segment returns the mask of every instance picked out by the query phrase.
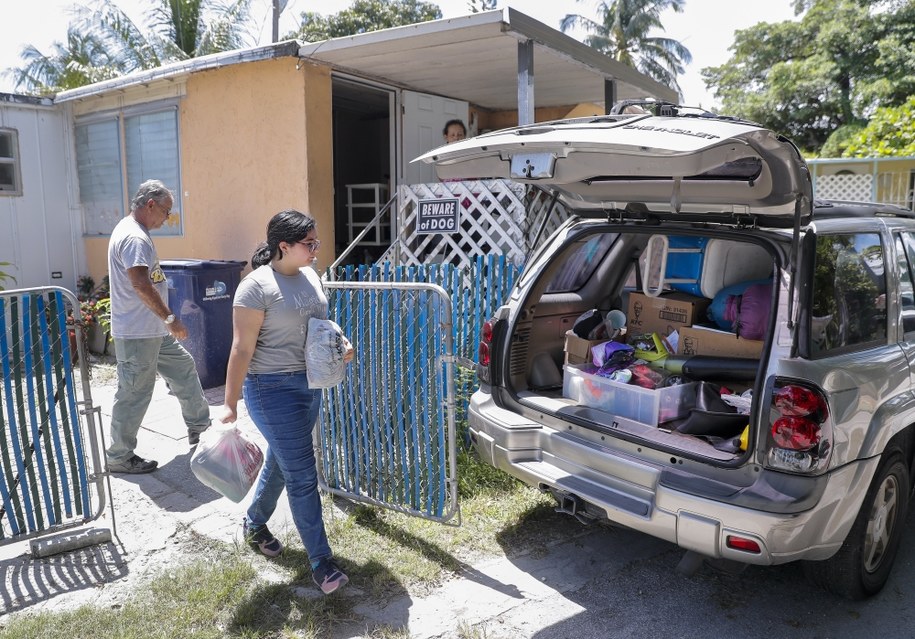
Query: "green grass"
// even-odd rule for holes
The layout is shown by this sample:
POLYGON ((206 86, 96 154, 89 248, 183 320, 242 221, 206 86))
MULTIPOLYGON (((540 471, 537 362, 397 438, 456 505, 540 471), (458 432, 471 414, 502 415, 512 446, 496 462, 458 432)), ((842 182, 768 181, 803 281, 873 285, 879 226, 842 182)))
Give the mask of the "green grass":
MULTIPOLYGON (((207 557, 184 566, 167 568, 116 608, 88 606, 69 612, 14 615, 0 621, 0 639, 76 639, 101 637, 123 639, 237 638, 241 639, 324 638, 339 625, 354 625, 372 639, 410 639, 406 628, 386 627, 368 628, 353 608, 366 600, 380 606, 401 595, 421 596, 486 556, 536 551, 581 529, 571 518, 554 514, 550 498, 477 461, 470 453, 461 453, 459 463, 462 526, 458 527, 421 520, 399 513, 326 499, 325 520, 333 550, 352 581, 338 596, 322 597, 312 583, 306 554, 294 530, 283 535, 288 547, 281 557, 270 561, 243 548, 206 541, 194 556, 207 557)), ((484 629, 463 627, 461 637, 488 637, 484 629)))

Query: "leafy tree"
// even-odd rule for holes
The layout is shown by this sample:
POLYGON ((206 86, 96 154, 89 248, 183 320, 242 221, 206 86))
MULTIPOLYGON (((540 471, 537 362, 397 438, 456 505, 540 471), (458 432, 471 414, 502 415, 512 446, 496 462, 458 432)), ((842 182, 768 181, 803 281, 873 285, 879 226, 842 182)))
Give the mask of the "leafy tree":
POLYGON ((915 91, 915 53, 915 2, 870 2, 863 0, 797 0, 796 9, 804 12, 802 19, 777 23, 762 23, 736 33, 731 59, 721 66, 702 69, 702 74, 706 84, 722 102, 722 112, 752 120, 789 136, 805 149, 816 152, 835 131, 839 139, 833 141, 832 148, 841 148, 843 138, 848 138, 879 105, 899 103, 915 91))
POLYGON ((286 37, 295 38, 310 42, 358 34, 393 27, 409 25, 442 18, 442 12, 437 5, 419 0, 355 0, 350 8, 329 16, 325 16, 312 12, 303 12, 299 29, 286 37))
POLYGON ((55 43, 50 54, 44 54, 32 45, 25 47, 20 55, 25 64, 8 72, 14 79, 17 89, 43 94, 74 88, 134 71, 155 68, 165 63, 243 47, 251 40, 243 25, 247 22, 250 0, 235 0, 225 5, 213 0, 160 0, 148 15, 148 25, 137 25, 111 0, 97 0, 91 4, 74 7, 74 18, 68 28, 67 44, 55 43))
POLYGON ((492 10, 497 8, 497 0, 479 0, 479 7, 478 4, 478 0, 469 0, 468 5, 468 9, 473 13, 477 13, 492 10))
POLYGON ((866 126, 849 140, 841 154, 845 157, 860 157, 915 156, 915 96, 911 96, 900 106, 879 108, 866 126))
POLYGON ((650 34, 665 31, 659 16, 664 10, 671 9, 678 13, 683 11, 685 0, 614 0, 610 2, 600 1, 597 6, 598 22, 578 14, 568 14, 561 20, 560 27, 563 33, 578 26, 591 33, 583 40, 586 44, 676 90, 683 95, 676 78, 684 72, 684 65, 691 62, 691 52, 677 40, 650 34))

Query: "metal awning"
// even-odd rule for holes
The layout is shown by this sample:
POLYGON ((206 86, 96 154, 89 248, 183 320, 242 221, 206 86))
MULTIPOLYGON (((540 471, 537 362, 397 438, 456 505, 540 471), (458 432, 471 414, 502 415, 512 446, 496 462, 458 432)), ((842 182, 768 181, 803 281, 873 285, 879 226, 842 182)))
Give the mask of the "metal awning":
POLYGON ((606 80, 616 81, 616 99, 649 98, 677 101, 677 92, 608 57, 555 29, 511 8, 450 18, 306 44, 298 49, 301 57, 329 64, 338 69, 412 90, 460 99, 490 110, 513 110, 518 109, 519 43, 533 42, 533 93, 536 107, 564 106, 587 102, 604 103, 606 80))

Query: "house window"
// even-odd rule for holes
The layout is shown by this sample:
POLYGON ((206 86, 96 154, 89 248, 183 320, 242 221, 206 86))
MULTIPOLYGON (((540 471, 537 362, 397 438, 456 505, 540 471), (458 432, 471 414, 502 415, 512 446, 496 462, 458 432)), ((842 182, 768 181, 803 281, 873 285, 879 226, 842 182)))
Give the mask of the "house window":
POLYGON ((0 129, 0 196, 15 195, 21 195, 20 168, 20 162, 17 131, 13 129, 0 129))
POLYGON ((177 110, 173 105, 154 109, 147 108, 143 111, 129 110, 77 122, 75 129, 77 165, 85 235, 109 235, 118 221, 129 212, 130 200, 142 182, 155 178, 163 181, 174 194, 173 214, 161 228, 150 232, 155 235, 177 236, 182 234, 177 110))

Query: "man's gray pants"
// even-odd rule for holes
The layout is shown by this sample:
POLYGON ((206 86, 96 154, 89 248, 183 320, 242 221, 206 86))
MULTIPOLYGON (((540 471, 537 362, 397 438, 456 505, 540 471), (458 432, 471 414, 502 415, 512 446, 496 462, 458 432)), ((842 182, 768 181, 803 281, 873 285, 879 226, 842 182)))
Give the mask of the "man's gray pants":
POLYGON ((121 463, 132 457, 136 448, 138 432, 152 397, 157 373, 163 377, 179 402, 184 422, 189 432, 202 432, 210 425, 209 408, 191 355, 175 338, 170 336, 139 339, 114 339, 117 361, 118 388, 114 398, 112 411, 110 444, 107 450, 107 460, 109 464, 121 463))

